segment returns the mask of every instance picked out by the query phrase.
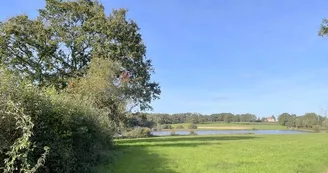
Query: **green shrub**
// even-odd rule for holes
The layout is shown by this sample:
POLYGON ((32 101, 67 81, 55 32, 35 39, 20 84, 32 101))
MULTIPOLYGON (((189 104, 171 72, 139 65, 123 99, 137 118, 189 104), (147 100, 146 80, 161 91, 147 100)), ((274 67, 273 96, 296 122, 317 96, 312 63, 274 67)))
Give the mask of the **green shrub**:
POLYGON ((188 131, 191 133, 188 135, 192 135, 193 136, 198 134, 193 130, 188 131))
POLYGON ((161 131, 162 129, 162 125, 158 124, 155 126, 154 126, 152 130, 155 131, 161 131))
MULTIPOLYGON (((49 154, 46 155, 44 166, 39 168, 38 172, 55 172, 60 173, 65 172, 90 172, 90 168, 100 160, 101 153, 109 149, 112 145, 112 138, 115 126, 109 118, 110 113, 94 106, 92 101, 86 97, 80 97, 80 95, 69 94, 65 92, 59 93, 53 89, 42 89, 34 87, 14 76, 0 70, 0 98, 0 116, 5 118, 0 118, 0 134, 1 138, 0 159, 1 157, 0 167, 8 167, 1 161, 6 160, 10 161, 14 154, 6 154, 16 146, 21 146, 21 143, 15 144, 15 141, 19 140, 21 136, 28 135, 27 131, 17 129, 15 124, 19 121, 13 116, 8 116, 5 114, 7 107, 3 104, 11 101, 17 105, 22 109, 24 114, 28 116, 33 124, 32 135, 23 138, 29 140, 23 145, 28 148, 30 144, 34 149, 21 159, 27 160, 27 164, 32 165, 38 165, 39 158, 44 158, 43 154, 45 153, 44 146, 49 147, 49 154)), ((22 169, 25 163, 21 161, 14 161, 9 167, 22 169)))
POLYGON ((326 130, 328 130, 328 118, 326 118, 322 123, 322 128, 326 130))
POLYGON ((23 172, 35 173, 38 169, 38 168, 44 164, 46 157, 49 153, 49 149, 46 145, 44 148, 45 152, 39 157, 33 165, 31 165, 28 157, 35 148, 35 147, 31 141, 32 132, 34 124, 31 120, 31 117, 27 115, 19 108, 17 104, 7 100, 9 102, 1 105, 0 113, 6 117, 15 117, 16 123, 16 128, 22 135, 21 137, 17 138, 15 142, 8 147, 8 151, 4 152, 5 148, 1 148, 1 153, 4 154, 2 158, 3 164, 1 168, 4 173, 13 173, 17 170, 21 170, 23 172))
POLYGON ((190 124, 188 127, 188 129, 197 129, 197 125, 195 124, 190 124))
POLYGON ((172 125, 169 124, 165 124, 161 126, 161 129, 173 129, 172 125))
POLYGON ((132 129, 134 130, 129 131, 126 133, 125 134, 126 137, 131 138, 145 138, 151 136, 151 132, 149 128, 135 127, 137 128, 132 129))
POLYGON ((184 129, 184 126, 182 125, 178 125, 174 128, 177 129, 184 129))
POLYGON ((314 132, 320 132, 321 128, 322 129, 320 125, 315 125, 312 127, 314 132))

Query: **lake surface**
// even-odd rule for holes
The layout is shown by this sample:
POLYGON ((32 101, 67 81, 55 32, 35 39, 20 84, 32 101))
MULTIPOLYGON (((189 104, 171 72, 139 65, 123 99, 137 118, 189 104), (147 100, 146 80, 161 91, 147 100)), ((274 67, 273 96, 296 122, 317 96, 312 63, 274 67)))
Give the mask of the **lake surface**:
MULTIPOLYGON (((199 135, 205 135, 224 134, 247 134, 251 133, 254 134, 300 134, 309 133, 305 131, 291 130, 195 130, 195 133, 199 135)), ((155 131, 150 133, 153 135, 160 136, 165 136, 170 135, 171 132, 169 131, 155 131)), ((175 134, 182 135, 189 135, 190 133, 189 131, 185 130, 181 130, 179 131, 175 131, 175 134)))

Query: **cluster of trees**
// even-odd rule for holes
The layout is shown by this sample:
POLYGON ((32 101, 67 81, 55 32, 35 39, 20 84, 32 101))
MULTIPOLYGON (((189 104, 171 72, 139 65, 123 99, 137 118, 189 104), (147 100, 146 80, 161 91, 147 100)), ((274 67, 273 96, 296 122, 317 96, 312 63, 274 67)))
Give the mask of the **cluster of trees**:
MULTIPOLYGON (((31 19, 25 15, 16 16, 0 23, 0 139, 0 170, 5 173, 22 172, 90 172, 90 168, 102 159, 107 150, 111 150, 113 134, 123 131, 134 124, 133 120, 128 117, 132 109, 141 110, 151 109, 150 102, 159 97, 160 91, 159 84, 150 80, 153 69, 151 61, 145 57, 146 51, 137 25, 134 21, 126 19, 126 9, 113 10, 110 15, 106 16, 103 5, 97 1, 89 0, 74 0, 70 1, 54 0, 46 0, 46 5, 44 9, 40 9, 37 18, 31 19)), ((148 130, 140 129, 135 133, 149 134, 148 130)))
MULTIPOLYGON (((137 127, 160 128, 164 129, 167 127, 158 125, 177 124, 184 123, 197 124, 209 122, 223 122, 227 123, 236 122, 265 122, 266 118, 261 119, 257 117, 253 114, 247 114, 249 113, 243 114, 222 113, 207 115, 203 115, 199 113, 178 113, 174 114, 154 113, 137 113, 129 116, 126 123, 130 128, 137 127)), ((276 117, 272 116, 274 119, 276 117)))
POLYGON ((186 123, 190 123, 197 124, 207 122, 224 122, 228 123, 233 122, 260 122, 263 120, 258 118, 257 119, 256 115, 250 114, 241 114, 223 113, 208 115, 204 115, 197 113, 187 113, 167 114, 158 114, 152 113, 154 114, 147 114, 147 119, 153 122, 161 124, 171 124, 186 123))
POLYGON ((298 116, 294 114, 284 113, 280 115, 279 114, 278 121, 280 124, 289 128, 295 128, 312 129, 319 130, 323 128, 325 129, 328 128, 328 120, 327 118, 320 115, 318 115, 315 113, 307 113, 301 116, 298 116))
MULTIPOLYGON (((186 123, 197 124, 209 122, 223 122, 227 123, 234 122, 267 122, 266 118, 257 118, 256 115, 250 114, 241 114, 223 113, 208 115, 204 115, 197 113, 189 113, 167 114, 158 114, 154 113, 150 114, 142 113, 144 114, 136 114, 130 117, 129 118, 129 123, 130 127, 137 127, 135 126, 153 128, 159 125, 175 124, 186 123)), ((305 115, 299 116, 294 114, 284 113, 278 116, 278 121, 280 125, 286 126, 290 128, 304 128, 302 129, 309 128, 307 129, 316 128, 328 128, 328 120, 326 117, 312 113, 306 113, 305 115)), ((276 121, 275 115, 270 116, 276 121)))

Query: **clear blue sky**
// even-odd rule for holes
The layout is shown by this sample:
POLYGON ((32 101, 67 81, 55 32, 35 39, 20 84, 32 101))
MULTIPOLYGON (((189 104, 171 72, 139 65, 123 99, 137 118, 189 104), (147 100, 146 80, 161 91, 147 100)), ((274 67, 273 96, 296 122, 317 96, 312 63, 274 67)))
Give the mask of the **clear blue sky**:
MULTIPOLYGON (((328 1, 289 0, 247 0, 200 0, 196 1, 170 0, 161 1, 145 0, 102 0, 108 13, 114 8, 129 8, 129 17, 138 23, 145 42, 147 46, 147 56, 152 59, 157 73, 152 77, 161 84, 162 90, 161 99, 153 103, 154 111, 165 113, 188 112, 212 113, 216 112, 253 113, 259 116, 275 115, 285 112, 300 114, 307 112, 323 113, 328 107, 328 38, 317 37, 322 18, 328 17, 328 1)), ((42 8, 45 3, 41 0, 12 0, 1 2, 0 8, 0 19, 3 20, 16 14, 25 13, 35 17, 37 8, 42 8)))

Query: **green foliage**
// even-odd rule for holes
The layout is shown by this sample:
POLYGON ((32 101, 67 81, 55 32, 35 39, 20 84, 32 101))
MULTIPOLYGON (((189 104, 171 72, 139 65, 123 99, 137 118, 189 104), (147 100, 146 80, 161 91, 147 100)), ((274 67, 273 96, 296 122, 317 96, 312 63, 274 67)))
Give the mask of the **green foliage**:
POLYGON ((319 36, 327 36, 328 34, 328 19, 326 18, 325 17, 322 21, 320 29, 318 33, 319 36))
POLYGON ((129 114, 127 118, 126 119, 125 125, 129 128, 138 127, 144 127, 153 128, 153 126, 156 130, 156 123, 152 120, 147 118, 146 114, 140 113, 136 113, 132 114, 129 114))
POLYGON ((193 130, 188 131, 190 132, 189 136, 190 135, 193 136, 198 134, 193 130))
POLYGON ((322 129, 320 125, 314 125, 313 128, 314 132, 320 132, 321 128, 322 129))
POLYGON ((224 122, 229 123, 233 121, 233 114, 228 114, 224 116, 224 122))
POLYGON ((291 115, 287 117, 287 121, 285 122, 285 126, 290 127, 288 128, 296 127, 296 122, 297 116, 294 114, 291 115))
POLYGON ((151 136, 151 132, 149 128, 135 127, 137 128, 132 129, 132 130, 127 132, 126 134, 125 132, 125 136, 129 138, 145 138, 151 136))
MULTIPOLYGON (((0 22, 0 66, 5 68, 0 68, 0 106, 10 101, 18 105, 22 110, 23 117, 28 119, 17 119, 17 116, 0 113, 0 159, 5 161, 1 166, 9 172, 17 168, 17 172, 34 172, 38 167, 38 172, 90 172, 90 168, 101 159, 102 153, 111 148, 113 133, 120 132, 128 125, 127 109, 139 108, 141 110, 151 109, 150 102, 155 99, 159 98, 160 90, 158 83, 151 81, 151 75, 154 71, 150 60, 146 58, 146 48, 144 44, 137 24, 133 21, 127 19, 125 9, 115 10, 107 17, 103 5, 97 1, 85 0, 62 1, 58 0, 46 0, 45 8, 39 10, 38 16, 32 19, 25 15, 21 15, 13 17, 4 22, 0 22)), ((150 130, 146 128, 134 130, 131 134, 138 137, 150 135, 150 130)), ((2 106, 0 111, 5 111, 8 107, 2 106)))
POLYGON ((0 63, 9 66, 11 70, 18 72, 39 86, 45 86, 54 85, 58 89, 66 87, 70 79, 84 76, 88 71, 91 60, 96 57, 119 62, 119 69, 121 70, 116 73, 117 85, 121 87, 126 99, 130 100, 134 106, 139 106, 141 110, 151 108, 149 104, 153 99, 158 99, 160 92, 159 84, 151 81, 151 75, 154 71, 150 60, 146 58, 146 47, 143 42, 138 26, 135 22, 126 18, 126 9, 115 10, 108 16, 105 15, 104 6, 97 1, 83 0, 66 1, 56 0, 46 0, 46 5, 44 9, 40 9, 38 15, 35 19, 31 19, 24 15, 15 16, 2 23, 0 29, 0 63))
MULTIPOLYGON (((2 104, 12 100, 15 103, 23 110, 24 115, 28 115, 33 123, 32 136, 29 131, 16 129, 10 124, 6 126, 8 130, 1 128, 1 135, 4 139, 1 148, 1 153, 5 153, 10 150, 17 152, 26 152, 30 147, 32 151, 27 156, 22 154, 22 158, 30 161, 29 165, 39 165, 43 163, 44 146, 50 147, 50 151, 46 158, 45 166, 39 168, 39 172, 89 172, 89 169, 96 163, 103 151, 108 150, 111 146, 112 137, 114 133, 115 125, 110 118, 114 113, 95 106, 96 101, 91 99, 94 97, 83 96, 83 94, 72 93, 64 91, 60 93, 53 89, 41 89, 37 88, 16 76, 10 74, 6 69, 1 69, 0 78, 4 80, 0 84, 0 95, 2 104), (30 143, 21 141, 20 135, 32 142, 30 143), (17 147, 22 149, 23 151, 17 150, 17 147), (41 160, 37 161, 41 155, 41 160)), ((17 167, 15 159, 21 159, 14 156, 14 152, 11 153, 8 162, 11 168, 17 167)), ((16 119, 12 116, 6 116, 2 113, 0 123, 3 124, 16 119)), ((28 170, 30 167, 23 162, 18 166, 22 171, 25 166, 28 170)), ((7 107, 1 107, 0 110, 5 111, 7 107)), ((2 154, 0 154, 2 159, 7 158, 2 154)))
POLYGON ((167 114, 163 114, 154 113, 150 114, 147 114, 147 119, 148 119, 155 123, 164 124, 173 124, 188 123, 199 124, 211 122, 224 122, 224 119, 227 123, 234 122, 261 122, 261 120, 257 120, 257 119, 256 115, 250 114, 240 114, 224 113, 208 115, 204 115, 197 113, 185 113, 167 114))
POLYGON ((127 103, 122 93, 121 88, 117 88, 113 82, 115 75, 118 70, 118 64, 109 60, 98 58, 93 58, 91 61, 90 68, 85 76, 80 78, 71 79, 71 86, 67 88, 63 94, 67 93, 77 99, 87 100, 88 104, 100 110, 107 115, 110 120, 115 123, 115 130, 120 131, 126 124, 126 115, 125 111, 127 103))
POLYGON ((325 128, 325 121, 328 119, 314 113, 306 113, 305 115, 299 116, 298 116, 294 114, 291 115, 287 113, 282 113, 278 118, 279 123, 289 128, 299 128, 312 129, 315 131, 319 131, 323 128, 325 128))
POLYGON ((190 124, 188 127, 188 129, 197 129, 197 125, 195 124, 190 124))
POLYGON ((326 118, 322 123, 322 127, 326 130, 328 130, 328 118, 326 118))
MULTIPOLYGON (((1 105, 1 113, 6 117, 10 116, 14 116, 16 123, 16 130, 20 130, 22 136, 16 139, 16 141, 11 145, 9 150, 4 154, 5 159, 3 159, 4 164, 2 169, 4 173, 13 173, 18 170, 22 171, 20 172, 32 173, 36 172, 38 168, 44 164, 46 157, 49 153, 49 147, 45 146, 44 149, 45 151, 37 161, 33 167, 30 162, 28 157, 33 151, 35 147, 30 139, 33 134, 32 131, 34 125, 29 116, 25 115, 23 111, 18 109, 16 105, 12 102, 8 101, 6 105, 1 105)), ((1 152, 3 152, 5 148, 2 148, 1 152)), ((7 118, 2 118, 5 119, 7 118)))
POLYGON ((161 124, 161 129, 173 129, 172 125, 168 124, 163 124, 162 126, 161 124))
POLYGON ((157 124, 157 125, 153 127, 153 131, 161 131, 162 129, 162 125, 157 124))
POLYGON ((316 125, 320 125, 321 122, 318 120, 322 120, 317 114, 313 113, 306 113, 306 114, 301 117, 300 117, 302 121, 303 126, 305 126, 307 128, 311 128, 316 125))
POLYGON ((288 120, 288 119, 291 115, 287 113, 282 113, 284 114, 279 115, 278 120, 279 124, 280 124, 284 126, 285 126, 288 120))
POLYGON ((184 126, 182 125, 178 125, 174 128, 177 129, 184 129, 184 126))

